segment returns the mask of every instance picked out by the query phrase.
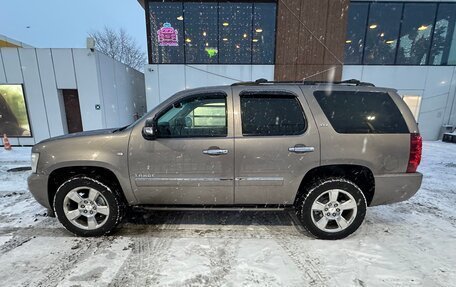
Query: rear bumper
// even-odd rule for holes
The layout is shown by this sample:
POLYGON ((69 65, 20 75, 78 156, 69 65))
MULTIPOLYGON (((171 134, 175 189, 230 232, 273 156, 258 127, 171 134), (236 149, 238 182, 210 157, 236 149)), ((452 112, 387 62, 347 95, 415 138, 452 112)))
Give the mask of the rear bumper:
POLYGON ((31 174, 28 178, 28 184, 29 190, 37 201, 39 203, 43 206, 49 209, 51 209, 51 207, 48 196, 48 190, 47 186, 48 182, 48 176, 43 174, 31 174))
POLYGON ((380 205, 394 203, 404 201, 412 197, 419 189, 421 185, 423 174, 416 172, 418 173, 391 174, 375 176, 375 193, 370 206, 380 205))

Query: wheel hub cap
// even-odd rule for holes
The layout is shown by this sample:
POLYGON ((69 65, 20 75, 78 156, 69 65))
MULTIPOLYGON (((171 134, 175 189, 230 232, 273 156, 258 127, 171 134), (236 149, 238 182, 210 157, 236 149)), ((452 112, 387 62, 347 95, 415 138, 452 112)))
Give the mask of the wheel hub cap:
POLYGON ((110 210, 106 198, 96 189, 88 187, 79 187, 72 190, 65 196, 64 203, 64 212, 66 217, 71 223, 79 228, 87 230, 91 230, 99 228, 107 222, 110 210))
POLYGON ((312 204, 311 213, 312 220, 316 227, 325 232, 338 232, 344 230, 353 223, 357 213, 357 205, 353 196, 346 191, 339 189, 332 189, 321 194, 312 204))

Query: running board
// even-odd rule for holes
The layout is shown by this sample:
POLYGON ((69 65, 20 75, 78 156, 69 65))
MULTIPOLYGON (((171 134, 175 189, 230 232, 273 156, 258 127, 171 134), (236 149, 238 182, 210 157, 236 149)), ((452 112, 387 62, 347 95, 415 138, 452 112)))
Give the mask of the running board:
POLYGON ((288 210, 293 207, 289 206, 285 206, 280 206, 273 207, 251 206, 194 206, 133 206, 134 209, 156 211, 239 211, 250 211, 266 212, 264 211, 274 212, 288 210))

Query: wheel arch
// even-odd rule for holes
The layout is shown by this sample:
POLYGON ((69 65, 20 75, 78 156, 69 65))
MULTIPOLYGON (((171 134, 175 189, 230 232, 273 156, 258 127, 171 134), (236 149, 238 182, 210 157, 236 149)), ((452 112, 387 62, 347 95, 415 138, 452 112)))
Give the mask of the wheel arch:
POLYGON ((54 206, 53 205, 55 194, 60 185, 69 179, 78 175, 83 176, 89 177, 100 181, 106 184, 113 185, 119 192, 119 196, 122 201, 126 204, 128 203, 123 189, 118 178, 113 171, 109 169, 104 167, 94 166, 70 166, 66 167, 61 167, 54 170, 49 174, 47 189, 49 204, 53 210, 54 206))
POLYGON ((351 181, 357 185, 361 189, 366 199, 368 207, 369 206, 374 196, 375 190, 375 180, 372 171, 367 167, 361 165, 343 164, 335 164, 333 165, 327 165, 315 167, 307 172, 304 176, 300 184, 294 203, 296 204, 301 197, 305 194, 307 186, 316 180, 329 177, 341 177, 351 181))

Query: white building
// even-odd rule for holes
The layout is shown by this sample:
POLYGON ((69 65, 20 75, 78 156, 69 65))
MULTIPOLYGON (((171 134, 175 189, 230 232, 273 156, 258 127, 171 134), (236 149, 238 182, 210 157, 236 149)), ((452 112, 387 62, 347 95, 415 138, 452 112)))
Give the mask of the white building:
POLYGON ((131 68, 99 52, 89 49, 54 49, 22 48, 0 48, 0 93, 3 98, 3 108, 0 127, 16 125, 16 128, 9 128, 14 134, 9 134, 10 142, 14 145, 32 145, 44 139, 73 132, 123 126, 131 123, 146 111, 144 80, 144 74, 131 68), (11 119, 6 119, 9 113, 11 119))

